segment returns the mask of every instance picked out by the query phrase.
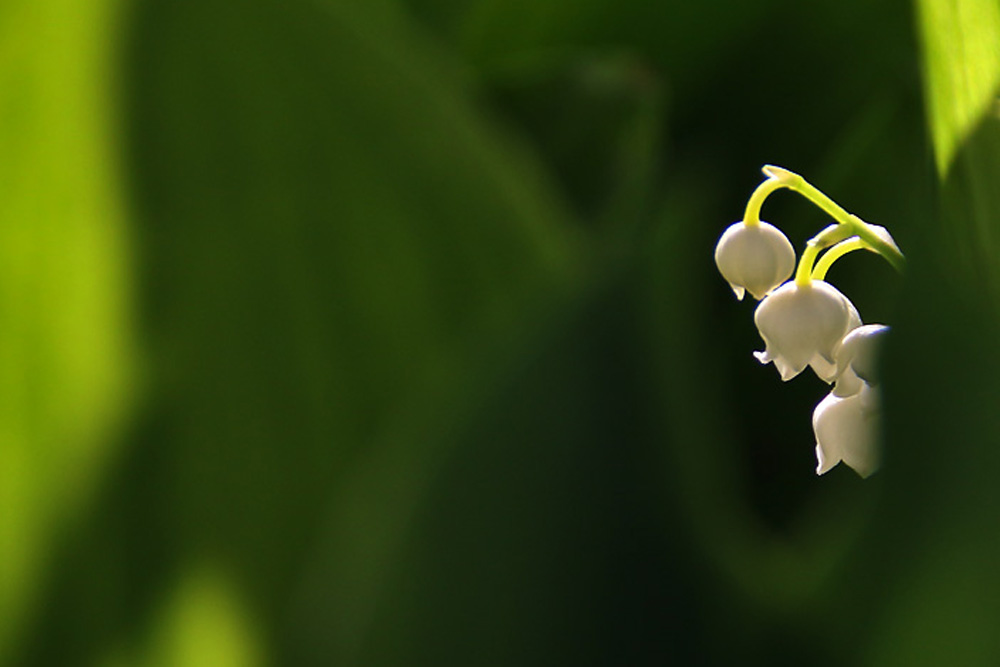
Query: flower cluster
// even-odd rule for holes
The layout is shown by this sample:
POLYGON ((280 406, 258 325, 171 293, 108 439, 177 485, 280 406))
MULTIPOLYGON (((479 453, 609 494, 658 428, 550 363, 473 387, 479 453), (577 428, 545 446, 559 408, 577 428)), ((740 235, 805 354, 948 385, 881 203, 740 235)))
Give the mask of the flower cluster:
POLYGON ((848 213, 796 173, 768 165, 763 170, 767 178, 750 197, 744 219, 727 228, 716 245, 715 260, 720 272, 740 300, 747 291, 760 302, 753 317, 766 348, 753 354, 763 364, 772 363, 786 382, 810 367, 821 380, 833 385, 831 392, 815 408, 812 420, 816 440, 817 474, 823 474, 842 461, 865 478, 875 471, 879 463, 879 395, 877 371, 877 350, 889 327, 879 324, 864 324, 856 308, 844 294, 824 280, 827 270, 839 257, 862 248, 877 253, 901 270, 905 260, 886 228, 871 225, 848 213), (830 214, 835 223, 810 239, 796 269, 794 248, 782 232, 776 227, 759 219, 760 206, 770 193, 782 187, 798 192, 830 214))

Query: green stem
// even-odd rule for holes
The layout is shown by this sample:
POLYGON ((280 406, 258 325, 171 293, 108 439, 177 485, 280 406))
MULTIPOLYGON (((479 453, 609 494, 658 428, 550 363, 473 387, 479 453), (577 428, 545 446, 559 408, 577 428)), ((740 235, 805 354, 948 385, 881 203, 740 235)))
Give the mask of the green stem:
POLYGON ((823 280, 830 267, 841 257, 856 250, 867 249, 871 250, 867 243, 862 239, 858 237, 853 237, 835 245, 825 252, 813 270, 811 276, 815 280, 823 280))
POLYGON ((906 259, 899 249, 879 236, 871 226, 856 216, 852 215, 849 223, 854 234, 858 236, 868 244, 869 248, 883 257, 900 273, 904 272, 906 259))
MULTIPOLYGON (((867 243, 869 248, 885 258, 897 271, 902 272, 905 266, 905 258, 895 246, 882 239, 869 224, 854 215, 849 213, 821 191, 796 173, 773 165, 766 165, 761 169, 769 179, 776 182, 772 189, 786 187, 800 194, 832 217, 837 223, 847 226, 852 235, 859 237, 867 243)), ((796 273, 796 283, 801 285, 799 277, 811 270, 811 264, 807 270, 802 265, 806 258, 805 252, 796 273)), ((818 248, 809 261, 815 258, 815 254, 822 248, 818 248)))
POLYGON ((848 238, 851 234, 846 225, 834 224, 825 228, 819 233, 808 241, 806 249, 800 258, 795 275, 795 282, 800 287, 807 286, 813 277, 813 265, 819 252, 848 238))
POLYGON ((759 225, 760 221, 760 210, 765 199, 773 192, 782 187, 787 187, 780 180, 769 177, 758 186, 751 195, 747 203, 743 220, 745 226, 752 227, 759 225))
POLYGON ((846 223, 852 216, 824 193, 804 179, 800 174, 772 165, 767 165, 762 169, 764 173, 790 189, 797 192, 820 208, 839 223, 846 223))
POLYGON ((821 248, 819 243, 814 240, 810 240, 807 244, 806 248, 800 258, 794 278, 796 286, 801 287, 809 287, 811 279, 812 266, 821 248))

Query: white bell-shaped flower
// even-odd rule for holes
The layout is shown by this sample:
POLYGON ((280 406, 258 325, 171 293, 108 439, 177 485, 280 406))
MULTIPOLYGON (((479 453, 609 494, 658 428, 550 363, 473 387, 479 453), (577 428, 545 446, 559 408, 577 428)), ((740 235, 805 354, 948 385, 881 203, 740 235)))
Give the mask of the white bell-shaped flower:
POLYGON ((816 439, 817 475, 822 475, 842 461, 863 477, 869 477, 879 466, 880 401, 878 390, 863 382, 857 394, 842 398, 832 392, 823 399, 814 410, 812 422, 816 439))
POLYGON ((787 237, 777 228, 763 221, 756 225, 748 226, 741 220, 728 227, 719 239, 715 252, 715 261, 720 272, 730 285, 738 299, 742 300, 745 291, 749 291, 758 301, 790 277, 795 265, 795 252, 787 237))
POLYGON ((836 353, 837 377, 833 393, 839 397, 851 396, 861 391, 863 384, 873 385, 877 384, 877 357, 881 342, 889 329, 888 325, 870 324, 857 327, 846 335, 836 353))
POLYGON ((860 316, 850 300, 832 285, 820 280, 813 280, 801 287, 793 281, 787 282, 769 295, 760 303, 755 312, 755 322, 766 347, 765 351, 753 353, 762 364, 773 362, 783 380, 787 381, 799 374, 807 366, 811 366, 817 375, 826 382, 833 382, 837 375, 835 355, 845 335, 861 324, 860 316))

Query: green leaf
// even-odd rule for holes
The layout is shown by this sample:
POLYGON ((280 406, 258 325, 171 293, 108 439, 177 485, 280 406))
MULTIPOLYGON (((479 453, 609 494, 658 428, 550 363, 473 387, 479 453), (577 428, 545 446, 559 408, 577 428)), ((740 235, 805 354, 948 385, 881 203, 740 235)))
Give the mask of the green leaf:
POLYGON ((129 403, 132 388, 128 386, 133 348, 128 254, 113 103, 114 42, 108 39, 119 5, 113 1, 77 3, 54 0, 4 2, 0 20, 0 466, 0 663, 4 663, 16 638, 33 616, 58 532, 82 517, 114 452, 115 429, 129 403))
MULTIPOLYGON (((858 619, 858 633, 865 627, 878 628, 865 647, 869 664, 914 666, 939 664, 990 665, 1000 660, 1000 646, 993 631, 1000 619, 1000 576, 995 566, 1000 554, 995 528, 1000 517, 1000 490, 994 476, 1000 464, 1000 422, 996 408, 996 381, 1000 366, 997 342, 1000 337, 1000 195, 1000 122, 993 111, 1000 72, 1000 10, 995 2, 934 2, 922 0, 919 4, 925 63, 925 93, 940 182, 938 205, 914 216, 913 234, 905 248, 910 260, 897 314, 884 359, 885 459, 883 495, 868 546, 866 574, 858 581, 859 597, 870 597, 872 587, 885 592, 871 611, 858 619)), ((915 181, 911 189, 918 201, 931 187, 915 181)))
POLYGON ((928 117, 938 171, 942 177, 947 174, 956 153, 984 115, 994 109, 1000 81, 1000 5, 994 0, 917 0, 919 28, 923 46, 924 72, 928 117))

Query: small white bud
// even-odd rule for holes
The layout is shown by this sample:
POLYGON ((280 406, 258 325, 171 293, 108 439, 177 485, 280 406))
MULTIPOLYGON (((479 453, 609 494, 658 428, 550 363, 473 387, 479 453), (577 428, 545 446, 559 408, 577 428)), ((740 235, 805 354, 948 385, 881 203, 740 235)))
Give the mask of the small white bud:
POLYGON ((745 289, 759 300, 790 277, 795 265, 795 252, 787 237, 774 226, 762 221, 758 225, 750 226, 741 221, 728 227, 719 239, 715 252, 715 261, 720 272, 730 285, 738 299, 742 300, 745 289))
POLYGON ((836 354, 837 378, 833 393, 840 397, 850 396, 859 392, 864 384, 873 385, 877 384, 877 357, 881 342, 890 327, 878 324, 870 324, 855 328, 845 336, 836 354))

